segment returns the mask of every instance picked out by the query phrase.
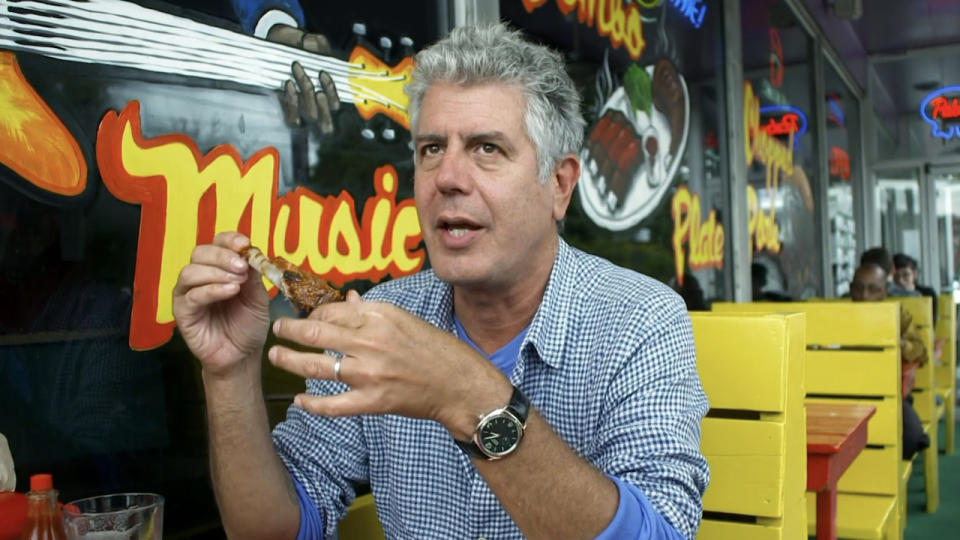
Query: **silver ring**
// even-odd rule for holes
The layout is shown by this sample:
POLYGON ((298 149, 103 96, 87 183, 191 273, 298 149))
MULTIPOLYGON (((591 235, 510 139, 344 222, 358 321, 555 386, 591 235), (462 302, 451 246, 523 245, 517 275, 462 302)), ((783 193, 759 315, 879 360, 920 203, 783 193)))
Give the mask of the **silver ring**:
POLYGON ((342 357, 337 357, 334 363, 333 368, 333 380, 340 383, 340 374, 342 361, 342 357))

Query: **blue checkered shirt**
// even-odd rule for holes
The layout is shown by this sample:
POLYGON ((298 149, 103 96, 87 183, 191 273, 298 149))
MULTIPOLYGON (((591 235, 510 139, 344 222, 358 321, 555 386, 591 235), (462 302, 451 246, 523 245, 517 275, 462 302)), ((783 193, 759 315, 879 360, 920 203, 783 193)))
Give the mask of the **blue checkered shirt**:
MULTIPOLYGON (((510 380, 527 395, 545 421, 578 453, 603 472, 637 486, 657 510, 685 537, 694 538, 701 516, 701 497, 709 478, 707 463, 699 451, 700 421, 708 407, 696 369, 694 347, 688 314, 680 298, 660 282, 584 253, 560 240, 557 257, 541 304, 525 336, 510 380)), ((323 515, 327 536, 332 534, 355 495, 354 484, 370 484, 387 538, 523 538, 521 533, 475 468, 441 423, 392 415, 327 418, 292 407, 273 433, 274 443, 283 462, 323 515)), ((445 331, 454 332, 452 288, 427 271, 376 286, 364 298, 396 304, 445 331)), ((344 385, 324 380, 307 380, 309 394, 342 393, 344 385)))

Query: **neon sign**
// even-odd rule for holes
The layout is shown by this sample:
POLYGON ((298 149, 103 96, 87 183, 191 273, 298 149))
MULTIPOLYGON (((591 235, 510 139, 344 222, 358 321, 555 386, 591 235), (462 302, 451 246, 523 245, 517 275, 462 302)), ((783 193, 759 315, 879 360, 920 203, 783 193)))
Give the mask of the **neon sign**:
POLYGON ((702 4, 702 0, 670 0, 671 4, 676 8, 692 23, 695 28, 700 28, 704 19, 707 8, 702 4))
POLYGON ((841 127, 845 127, 845 117, 840 96, 835 93, 827 94, 826 102, 827 108, 827 119, 841 127))
POLYGON ((828 161, 830 175, 838 177, 844 180, 850 180, 851 175, 849 155, 846 150, 836 146, 831 146, 828 161))
POLYGON ((960 86, 949 86, 935 90, 928 94, 922 102, 920 108, 920 113, 924 121, 932 126, 932 136, 938 137, 949 140, 956 136, 960 136, 960 102, 956 96, 951 100, 947 95, 954 94, 960 94, 960 86))
POLYGON ((761 126, 769 136, 788 135, 793 135, 792 139, 794 147, 798 145, 800 136, 806 133, 808 126, 807 116, 798 108, 788 105, 773 105, 771 106, 761 107, 759 111, 761 115, 769 116, 768 123, 761 126), (779 119, 775 118, 777 114, 781 115, 779 119))

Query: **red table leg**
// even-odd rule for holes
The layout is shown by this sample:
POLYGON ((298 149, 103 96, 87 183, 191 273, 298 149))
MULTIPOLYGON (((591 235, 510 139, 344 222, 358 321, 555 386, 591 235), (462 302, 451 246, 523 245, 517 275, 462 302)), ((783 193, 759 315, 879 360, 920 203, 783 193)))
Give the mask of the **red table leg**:
POLYGON ((816 520, 817 532, 816 536, 817 540, 837 540, 836 522, 837 504, 837 492, 835 484, 822 491, 817 492, 817 518, 816 520))

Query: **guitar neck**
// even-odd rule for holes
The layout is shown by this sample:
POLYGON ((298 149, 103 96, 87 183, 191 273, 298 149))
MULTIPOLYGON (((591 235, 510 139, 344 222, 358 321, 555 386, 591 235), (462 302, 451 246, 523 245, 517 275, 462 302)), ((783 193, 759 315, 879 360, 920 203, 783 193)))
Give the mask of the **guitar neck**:
POLYGON ((405 112, 407 105, 377 90, 384 83, 403 83, 404 77, 384 71, 371 72, 367 66, 311 53, 244 34, 199 23, 193 20, 118 0, 0 0, 0 48, 37 54, 66 61, 107 65, 216 81, 227 81, 260 88, 279 90, 291 77, 291 64, 298 61, 310 75, 325 71, 333 78, 340 100, 347 103, 372 102, 405 112))

